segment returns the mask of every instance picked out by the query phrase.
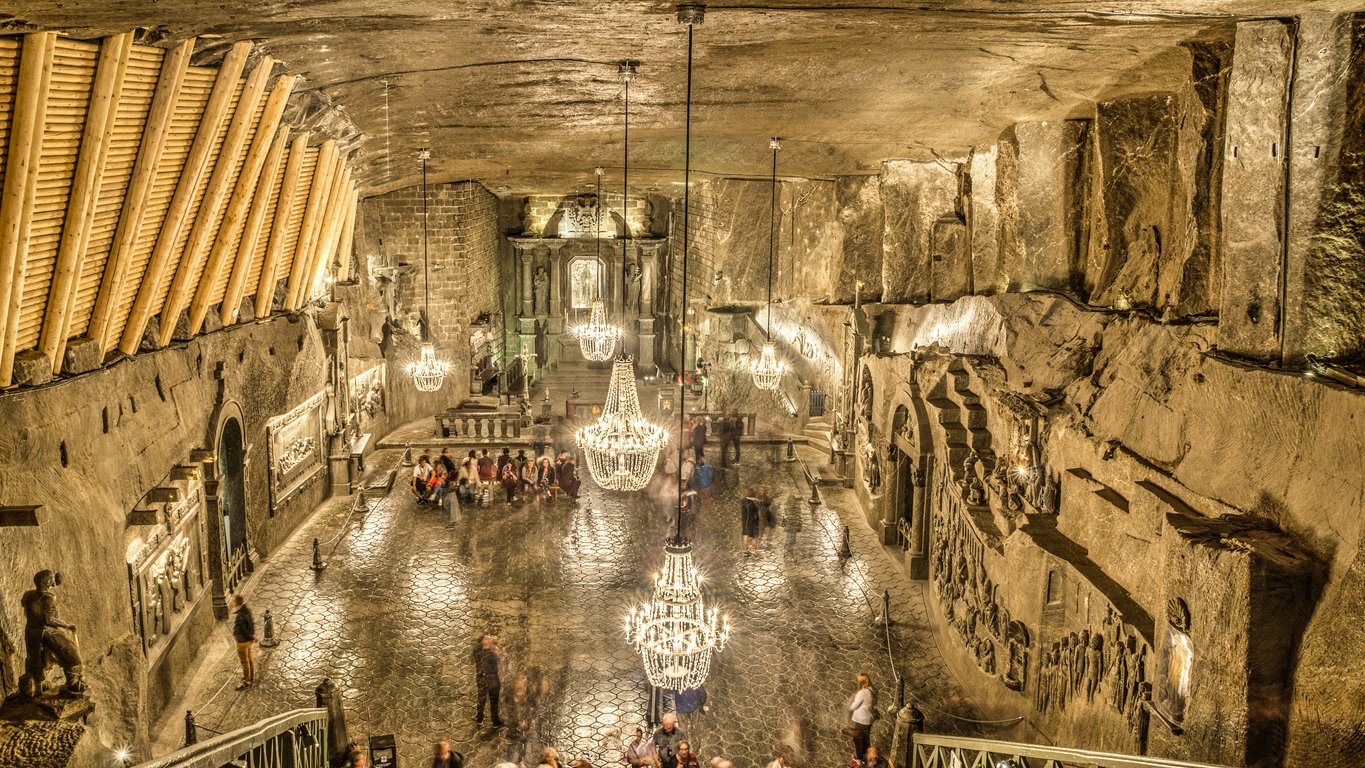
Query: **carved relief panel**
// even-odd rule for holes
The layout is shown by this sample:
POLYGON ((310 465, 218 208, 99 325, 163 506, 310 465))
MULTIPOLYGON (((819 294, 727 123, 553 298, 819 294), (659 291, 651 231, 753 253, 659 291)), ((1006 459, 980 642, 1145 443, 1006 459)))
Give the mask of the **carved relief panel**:
POLYGON ((168 643, 205 591, 206 578, 203 567, 203 505, 202 482, 195 478, 189 482, 184 499, 166 506, 162 519, 151 533, 134 542, 129 549, 127 562, 134 626, 141 639, 144 652, 153 660, 168 643))
POLYGON ((325 403, 325 395, 320 392, 286 414, 271 420, 267 425, 271 503, 272 508, 278 508, 310 480, 325 470, 325 449, 323 410, 325 403))

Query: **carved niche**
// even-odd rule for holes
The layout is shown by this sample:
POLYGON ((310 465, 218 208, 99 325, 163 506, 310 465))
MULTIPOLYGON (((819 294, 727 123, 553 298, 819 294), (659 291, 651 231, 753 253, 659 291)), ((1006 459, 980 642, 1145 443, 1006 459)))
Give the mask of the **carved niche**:
POLYGON ((150 533, 130 546, 127 563, 134 625, 141 638, 143 651, 152 660, 157 658, 205 592, 203 547, 203 483, 195 478, 190 480, 182 500, 165 506, 161 520, 150 533))
POLYGON ((323 410, 326 402, 324 393, 318 393, 286 414, 271 420, 267 425, 271 503, 272 509, 277 508, 326 468, 323 410))
POLYGON ((382 413, 386 412, 385 392, 386 388, 386 363, 380 362, 367 370, 351 378, 349 384, 351 409, 356 429, 354 434, 361 434, 368 430, 372 422, 382 413))

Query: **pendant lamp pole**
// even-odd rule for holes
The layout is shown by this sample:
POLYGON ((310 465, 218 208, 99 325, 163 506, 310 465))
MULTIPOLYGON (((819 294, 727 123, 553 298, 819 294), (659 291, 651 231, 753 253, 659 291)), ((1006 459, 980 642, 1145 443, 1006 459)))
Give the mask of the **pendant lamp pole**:
POLYGON ((430 342, 430 336, 429 330, 430 326, 429 279, 428 237, 427 163, 430 156, 430 150, 425 148, 418 151, 421 162, 422 184, 422 233, 424 277, 424 310, 423 342, 430 342))
POLYGON ((434 347, 430 339, 429 262, 428 231, 427 164, 431 150, 424 148, 419 151, 422 173, 422 209, 421 222, 424 276, 424 306, 421 328, 422 343, 419 360, 408 365, 408 373, 412 378, 417 391, 430 392, 440 389, 450 366, 447 362, 436 357, 434 347))
POLYGON ((626 357, 625 333, 627 320, 626 294, 627 264, 631 234, 628 215, 629 145, 629 89, 637 70, 637 62, 627 60, 620 63, 619 70, 624 83, 623 199, 622 215, 623 221, 623 244, 621 264, 621 281, 618 289, 620 293, 620 320, 622 332, 621 343, 621 356, 626 357))
POLYGON ((688 360, 687 352, 688 318, 688 298, 690 239, 690 156, 694 47, 694 25, 702 21, 705 6, 678 6, 679 20, 687 23, 687 60, 686 83, 683 237, 681 315, 681 369, 679 402, 678 487, 674 543, 680 545, 684 543, 681 527, 685 496, 684 491, 685 480, 681 476, 685 453, 684 437, 685 433, 688 360))
POLYGON ((770 235, 767 282, 767 301, 765 313, 765 343, 762 348, 759 358, 752 363, 751 374, 756 387, 765 390, 777 390, 787 369, 787 363, 778 359, 771 337, 772 309, 772 297, 777 225, 777 154, 780 147, 780 139, 774 136, 770 142, 772 157, 770 184, 770 235))

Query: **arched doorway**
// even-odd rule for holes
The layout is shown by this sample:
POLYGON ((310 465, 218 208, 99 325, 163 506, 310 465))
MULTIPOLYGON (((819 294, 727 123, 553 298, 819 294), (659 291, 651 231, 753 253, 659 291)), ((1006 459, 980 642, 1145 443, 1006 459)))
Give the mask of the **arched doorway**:
POLYGON ((217 448, 221 520, 220 555, 223 565, 223 592, 229 596, 250 571, 247 553, 247 525, 244 469, 244 444, 241 426, 237 418, 227 418, 221 428, 217 448))

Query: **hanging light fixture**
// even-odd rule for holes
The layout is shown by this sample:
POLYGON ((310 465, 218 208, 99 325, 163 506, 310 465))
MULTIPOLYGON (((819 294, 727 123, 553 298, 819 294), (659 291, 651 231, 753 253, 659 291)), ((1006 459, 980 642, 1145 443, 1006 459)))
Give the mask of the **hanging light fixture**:
POLYGON ((788 368, 787 362, 778 359, 774 345, 771 340, 772 292, 775 248, 777 186, 776 182, 777 162, 777 153, 780 148, 780 140, 775 136, 770 143, 772 153, 770 207, 770 234, 767 287, 767 302, 765 316, 765 342, 758 358, 751 364, 751 374, 756 387, 765 390, 776 390, 788 368))
POLYGON ((421 348, 419 360, 409 364, 407 371, 418 391, 429 392, 439 390, 450 367, 448 362, 436 356, 434 346, 430 341, 429 263, 428 246, 427 162, 430 157, 430 150, 424 148, 419 151, 422 169, 422 233, 424 280, 424 321, 421 328, 423 344, 421 348))
MULTIPOLYGON (((634 375, 633 359, 625 353, 624 335, 622 335, 621 351, 613 366, 607 398, 600 419, 577 432, 577 443, 584 450, 589 470, 598 485, 608 490, 635 491, 643 489, 655 471, 659 453, 668 443, 669 436, 665 429, 647 420, 641 411, 634 375)), ((624 180, 628 180, 628 87, 636 71, 635 62, 621 62, 621 72, 626 84, 627 131, 624 180)), ((629 227, 627 222, 622 256, 623 268, 629 245, 629 227)), ((620 315, 623 321, 626 315, 624 283, 622 283, 620 315)))
MULTIPOLYGON (((683 484, 679 482, 674 535, 666 545, 664 567, 656 578, 651 600, 641 608, 632 609, 626 623, 626 639, 640 652, 648 680, 657 687, 681 691, 701 687, 708 677, 713 655, 724 647, 730 635, 729 617, 721 618, 716 607, 707 610, 700 589, 701 577, 694 563, 692 545, 683 535, 681 522, 684 506, 683 484)), ((690 152, 693 50, 693 27, 703 21, 704 5, 679 5, 678 20, 688 24, 688 44, 682 269, 682 307, 687 307, 690 195, 690 152)), ((686 376, 687 361, 684 351, 679 403, 679 421, 685 420, 686 376)), ((685 447, 679 439, 678 467, 681 472, 685 447)), ((682 334, 685 348, 687 326, 684 313, 682 334)))
MULTIPOLYGON (((572 328, 572 333, 578 338, 582 355, 588 360, 598 362, 609 360, 613 355, 618 337, 624 337, 621 329, 607 322, 605 302, 599 296, 593 300, 591 304, 589 323, 572 328)), ((602 197, 601 192, 603 169, 599 167, 595 170, 597 181, 597 203, 595 219, 595 237, 598 261, 600 262, 602 197)))

